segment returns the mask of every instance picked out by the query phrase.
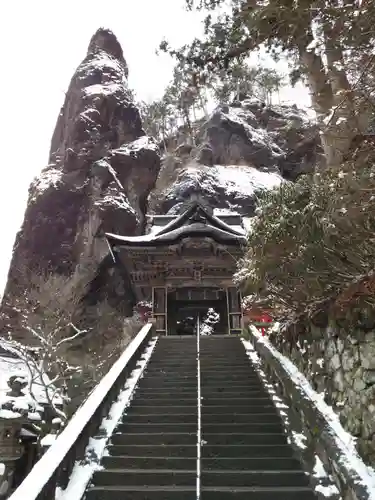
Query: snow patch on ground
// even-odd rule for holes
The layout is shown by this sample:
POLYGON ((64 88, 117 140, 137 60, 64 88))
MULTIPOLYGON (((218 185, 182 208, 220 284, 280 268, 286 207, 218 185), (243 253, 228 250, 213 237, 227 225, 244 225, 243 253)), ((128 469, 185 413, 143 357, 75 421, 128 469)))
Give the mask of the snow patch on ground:
POLYGON ((315 463, 313 471, 313 476, 318 480, 320 484, 316 485, 315 491, 325 497, 330 497, 334 495, 336 496, 340 495, 338 488, 335 486, 333 478, 327 472, 324 467, 323 463, 317 455, 315 455, 315 463))
MULTIPOLYGON (((271 351, 273 355, 283 366, 296 386, 303 393, 310 399, 320 413, 324 416, 331 431, 331 435, 342 454, 341 459, 346 467, 358 475, 360 483, 369 494, 369 499, 375 499, 375 470, 364 463, 357 452, 355 445, 355 438, 344 429, 339 420, 339 416, 334 412, 333 408, 327 405, 324 400, 324 394, 320 394, 315 391, 305 377, 289 359, 276 350, 266 337, 262 337, 255 327, 250 327, 252 334, 256 337, 258 342, 262 343, 271 351)), ((257 355, 250 341, 243 341, 246 350, 255 353, 251 356, 257 355)))
POLYGON ((130 404, 132 396, 156 345, 157 338, 154 338, 148 346, 137 368, 132 372, 118 398, 111 408, 108 417, 104 418, 98 433, 103 434, 90 439, 86 449, 84 461, 76 463, 73 469, 68 486, 65 490, 57 489, 55 500, 81 500, 81 499, 94 472, 101 469, 100 462, 105 450, 108 441, 126 408, 130 404))

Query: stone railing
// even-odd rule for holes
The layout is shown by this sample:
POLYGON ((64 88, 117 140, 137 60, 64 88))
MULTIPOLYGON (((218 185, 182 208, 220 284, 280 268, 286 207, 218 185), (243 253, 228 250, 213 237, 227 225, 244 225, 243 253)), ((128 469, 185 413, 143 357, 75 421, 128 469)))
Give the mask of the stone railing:
POLYGON ((308 471, 313 469, 316 455, 320 458, 327 470, 332 476, 342 496, 342 500, 375 500, 375 481, 370 470, 364 463, 356 452, 353 444, 348 444, 348 435, 342 428, 338 420, 332 413, 332 409, 325 404, 320 397, 312 388, 306 379, 290 361, 277 351, 267 339, 263 338, 255 327, 250 327, 250 341, 262 362, 262 367, 266 374, 269 381, 273 383, 276 391, 288 408, 287 412, 291 426, 294 430, 303 434, 307 438, 306 449, 299 451, 308 471))
POLYGON ((56 487, 66 488, 74 465, 77 461, 82 460, 89 440, 98 430, 103 419, 107 415, 112 404, 116 399, 129 376, 139 360, 154 332, 154 326, 150 323, 144 326, 92 392, 86 400, 73 416, 66 427, 42 457, 35 465, 31 471, 21 484, 11 496, 10 500, 51 500, 55 498, 56 487))

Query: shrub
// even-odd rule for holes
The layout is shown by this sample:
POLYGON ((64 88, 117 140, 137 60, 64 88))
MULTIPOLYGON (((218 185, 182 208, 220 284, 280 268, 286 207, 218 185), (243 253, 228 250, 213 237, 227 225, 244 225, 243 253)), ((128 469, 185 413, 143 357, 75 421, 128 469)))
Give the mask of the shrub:
MULTIPOLYGON (((375 258, 375 155, 370 142, 364 142, 359 150, 339 168, 326 170, 302 178, 295 184, 288 183, 272 191, 264 193, 259 200, 259 208, 248 239, 248 248, 244 258, 240 263, 237 280, 243 284, 245 292, 253 296, 254 301, 263 300, 274 309, 276 315, 288 315, 289 319, 317 308, 318 304, 337 297, 352 284, 359 282, 373 273, 375 258)), ((372 305, 375 296, 369 294, 365 300, 372 305)))

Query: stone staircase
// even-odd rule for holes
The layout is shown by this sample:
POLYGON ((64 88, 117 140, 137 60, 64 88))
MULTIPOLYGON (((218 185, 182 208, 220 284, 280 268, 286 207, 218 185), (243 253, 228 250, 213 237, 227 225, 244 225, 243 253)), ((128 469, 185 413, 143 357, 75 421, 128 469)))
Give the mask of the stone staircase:
POLYGON ((200 338, 201 408, 201 421, 202 439, 199 447, 197 443, 198 412, 197 385, 197 337, 163 337, 159 339, 144 376, 140 382, 133 399, 112 437, 102 461, 103 469, 96 472, 84 498, 90 500, 197 500, 197 452, 201 452, 200 479, 201 500, 309 500, 315 499, 308 480, 284 435, 279 417, 273 404, 252 367, 239 338, 226 336, 200 338))

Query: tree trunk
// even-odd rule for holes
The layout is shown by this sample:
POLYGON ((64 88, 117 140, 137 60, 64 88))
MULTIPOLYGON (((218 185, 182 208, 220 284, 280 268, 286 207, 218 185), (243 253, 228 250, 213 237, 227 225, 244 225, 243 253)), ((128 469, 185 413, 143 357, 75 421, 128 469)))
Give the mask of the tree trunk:
POLYGON ((329 152, 327 159, 328 165, 339 165, 345 155, 348 151, 355 135, 360 134, 360 129, 356 109, 354 93, 348 80, 345 65, 342 49, 338 40, 333 38, 339 33, 341 29, 338 22, 334 27, 330 23, 326 23, 323 28, 325 43, 325 53, 327 64, 327 70, 328 78, 332 91, 332 101, 333 109, 332 114, 322 134, 323 144, 329 152))
POLYGON ((372 110, 365 104, 357 88, 353 87, 349 81, 346 64, 344 58, 342 46, 340 45, 339 36, 345 27, 343 18, 340 18, 333 24, 326 22, 323 28, 325 47, 325 52, 327 63, 327 72, 332 91, 334 109, 330 120, 322 134, 323 143, 327 144, 327 147, 330 151, 330 157, 326 157, 329 163, 339 165, 343 158, 349 151, 354 137, 363 134, 368 128, 372 114, 372 110))

